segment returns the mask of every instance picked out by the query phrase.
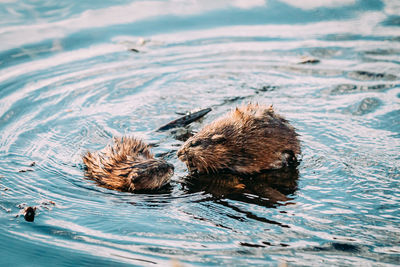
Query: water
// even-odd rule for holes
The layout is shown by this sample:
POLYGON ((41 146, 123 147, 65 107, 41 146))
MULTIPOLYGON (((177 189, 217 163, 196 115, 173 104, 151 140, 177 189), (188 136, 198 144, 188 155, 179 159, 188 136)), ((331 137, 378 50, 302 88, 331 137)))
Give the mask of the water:
POLYGON ((8 0, 0 2, 0 225, 0 266, 22 266, 165 265, 182 264, 186 266, 316 265, 397 266, 400 262, 400 181, 400 125, 400 6, 397 0, 274 1, 121 1, 106 2, 80 1, 60 3, 53 0, 27 1, 8 0), (248 185, 244 192, 228 186, 238 181, 210 179, 195 181, 188 180, 186 166, 177 159, 175 152, 182 143, 173 132, 155 132, 157 128, 178 117, 177 113, 208 107, 213 109, 203 121, 192 123, 191 129, 196 130, 239 104, 251 101, 271 104, 291 121, 301 135, 303 156, 297 173, 278 174, 248 185), (102 188, 83 177, 81 156, 85 151, 101 149, 115 136, 134 134, 157 146, 152 150, 176 166, 170 187, 153 194, 123 193, 102 188), (37 206, 35 222, 26 222, 21 215, 26 206, 37 206), (309 59, 320 60, 302 64, 309 59))

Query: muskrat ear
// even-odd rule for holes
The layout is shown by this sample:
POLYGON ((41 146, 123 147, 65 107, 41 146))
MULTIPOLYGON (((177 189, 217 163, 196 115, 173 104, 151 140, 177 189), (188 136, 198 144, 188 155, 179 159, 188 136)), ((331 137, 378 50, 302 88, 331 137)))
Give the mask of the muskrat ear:
POLYGON ((234 113, 233 113, 236 118, 241 119, 243 118, 243 112, 237 107, 236 106, 234 113))
POLYGON ((223 135, 221 134, 217 134, 213 136, 212 135, 211 140, 215 143, 221 143, 225 141, 226 141, 226 137, 223 135))

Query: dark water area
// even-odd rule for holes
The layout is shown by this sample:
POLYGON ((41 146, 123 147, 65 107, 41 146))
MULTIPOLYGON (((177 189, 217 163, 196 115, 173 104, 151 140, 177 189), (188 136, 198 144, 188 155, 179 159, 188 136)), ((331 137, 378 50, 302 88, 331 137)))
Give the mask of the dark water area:
POLYGON ((0 266, 156 266, 399 266, 400 260, 400 2, 395 0, 312 0, 160 1, 32 1, 2 0, 0 4, 0 196, 0 266), (231 175, 190 177, 184 164, 177 159, 176 152, 183 142, 182 132, 195 131, 238 105, 250 102, 271 104, 295 126, 301 138, 302 160, 297 169, 270 172, 244 182, 231 175), (84 177, 81 155, 88 150, 98 150, 110 143, 112 137, 133 134, 154 145, 151 151, 175 165, 175 173, 169 186, 159 191, 137 194, 115 191, 100 187, 84 177), (183 128, 155 131, 190 110, 212 108, 202 119, 183 128), (32 222, 25 220, 23 212, 29 206, 37 208, 32 222))

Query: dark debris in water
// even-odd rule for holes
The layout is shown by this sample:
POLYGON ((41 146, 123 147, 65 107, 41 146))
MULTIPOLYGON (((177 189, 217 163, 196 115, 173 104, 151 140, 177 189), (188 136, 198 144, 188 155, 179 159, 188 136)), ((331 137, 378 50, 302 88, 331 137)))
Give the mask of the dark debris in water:
POLYGON ((16 206, 20 209, 22 209, 26 208, 27 204, 25 203, 21 203, 16 206))
POLYGON ((212 110, 211 108, 207 108, 191 112, 186 115, 182 117, 172 121, 159 128, 157 131, 164 131, 175 128, 182 127, 186 126, 193 122, 198 120, 204 116, 212 110))
MULTIPOLYGON (((34 170, 35 169, 27 168, 22 168, 24 169, 20 169, 18 172, 22 173, 29 172, 33 172, 34 170)), ((34 161, 30 162, 28 165, 29 167, 33 167, 36 166, 36 162, 34 161)))
POLYGON ((56 204, 55 202, 51 200, 43 200, 36 206, 30 206, 29 207, 27 203, 21 203, 16 206, 16 207, 20 209, 20 212, 15 216, 17 217, 24 216, 24 219, 29 222, 33 222, 35 218, 37 211, 43 209, 50 210, 57 205, 56 204))
POLYGON ((241 246, 257 248, 269 247, 274 246, 287 247, 290 245, 284 243, 274 244, 270 242, 266 241, 262 241, 261 244, 257 244, 245 242, 240 242, 240 244, 241 246))
POLYGON ((24 211, 24 219, 29 222, 33 222, 35 217, 35 213, 37 208, 35 207, 29 207, 31 206, 27 207, 24 211))
POLYGON ((21 169, 17 172, 23 173, 28 172, 32 172, 35 170, 31 169, 21 169))
POLYGON ((56 206, 56 202, 51 200, 44 200, 40 202, 40 207, 42 208, 46 208, 44 209, 50 210, 54 207, 56 206))
POLYGON ((307 56, 303 56, 305 57, 302 57, 298 63, 299 64, 315 64, 320 63, 320 60, 319 59, 307 56))
POLYGON ((281 86, 271 85, 263 85, 265 86, 254 88, 250 88, 253 89, 254 89, 256 94, 258 94, 262 92, 270 92, 278 90, 280 87, 281 86))
POLYGON ((247 247, 260 248, 265 247, 267 246, 259 244, 255 244, 244 242, 240 242, 240 245, 243 246, 247 247))

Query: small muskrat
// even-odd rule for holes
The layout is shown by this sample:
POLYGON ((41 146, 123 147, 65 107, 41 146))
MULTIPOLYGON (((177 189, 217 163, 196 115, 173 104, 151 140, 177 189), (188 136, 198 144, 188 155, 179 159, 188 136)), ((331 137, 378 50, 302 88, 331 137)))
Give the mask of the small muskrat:
POLYGON ((226 171, 245 175, 258 173, 264 170, 277 169, 281 168, 285 166, 294 165, 297 161, 296 155, 300 154, 300 144, 295 130, 286 119, 276 114, 271 106, 268 107, 263 105, 249 103, 248 105, 237 108, 223 117, 218 119, 207 125, 199 132, 190 138, 185 142, 177 153, 179 159, 186 163, 188 168, 191 173, 216 173, 226 171))
POLYGON ((162 159, 155 159, 151 153, 149 148, 142 140, 132 137, 124 137, 122 138, 114 138, 114 142, 113 146, 109 145, 101 152, 92 153, 88 151, 83 157, 83 161, 86 166, 86 176, 96 181, 101 185, 107 188, 122 191, 132 191, 158 189, 167 183, 172 175, 174 170, 174 166, 162 159))

